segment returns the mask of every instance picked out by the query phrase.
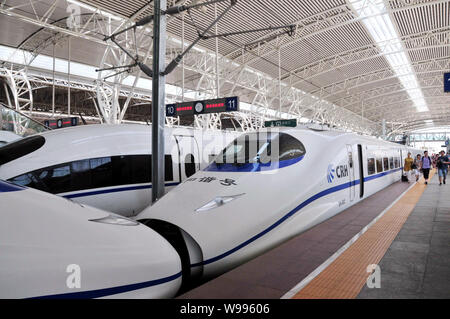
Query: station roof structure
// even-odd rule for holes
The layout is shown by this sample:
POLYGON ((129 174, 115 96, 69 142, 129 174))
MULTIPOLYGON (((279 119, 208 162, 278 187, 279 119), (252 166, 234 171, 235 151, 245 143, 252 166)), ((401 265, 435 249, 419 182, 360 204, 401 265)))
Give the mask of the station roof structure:
MULTIPOLYGON (((450 125, 450 93, 444 93, 444 72, 450 72, 450 0, 238 0, 233 6, 229 0, 169 17, 167 23, 167 62, 169 62, 210 25, 217 16, 229 9, 223 17, 185 58, 180 66, 167 78, 167 83, 174 87, 174 93, 169 94, 171 100, 181 100, 179 88, 183 87, 184 98, 189 98, 189 93, 226 96, 237 95, 252 107, 272 109, 281 117, 306 118, 320 123, 380 136, 384 119, 388 132, 397 133, 435 125, 450 125), (245 33, 238 32, 280 26, 287 26, 279 29, 245 33), (228 34, 216 38, 217 34, 228 34)), ((97 68, 128 64, 127 57, 110 41, 103 41, 104 37, 152 14, 153 2, 146 0, 83 0, 79 1, 35 0, 1 0, 0 5, 0 44, 38 54, 52 56, 52 43, 60 43, 70 36, 71 40, 70 60, 97 68), (68 12, 75 10, 74 6, 78 7, 80 19, 76 28, 68 28, 68 12)), ((117 41, 132 51, 136 49, 141 60, 151 66, 151 23, 133 33, 124 33, 117 41)), ((168 6, 192 4, 207 1, 199 0, 167 0, 168 6)), ((67 59, 68 52, 66 46, 56 46, 56 57, 67 59)), ((123 86, 134 87, 121 74, 115 78, 123 86)), ((138 77, 139 70, 134 66, 123 73, 138 77)), ((146 95, 144 87, 131 91, 146 95)), ((102 79, 114 74, 103 72, 102 79)))

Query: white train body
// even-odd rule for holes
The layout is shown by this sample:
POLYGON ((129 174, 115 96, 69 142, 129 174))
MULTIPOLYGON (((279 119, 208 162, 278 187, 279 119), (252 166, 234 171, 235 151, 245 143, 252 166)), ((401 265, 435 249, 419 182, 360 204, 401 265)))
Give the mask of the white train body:
POLYGON ((354 134, 329 131, 320 132, 303 129, 282 129, 279 133, 263 130, 256 133, 243 134, 223 152, 233 160, 224 163, 213 163, 182 183, 158 202, 138 215, 136 219, 152 227, 169 240, 181 255, 183 265, 191 265, 189 270, 183 269, 184 274, 199 275, 209 278, 224 272, 258 255, 348 208, 400 179, 404 159, 410 150, 413 156, 421 152, 400 145, 354 134), (185 234, 189 234, 191 241, 186 243, 187 249, 160 228, 152 226, 156 223, 177 226, 185 234), (264 154, 261 150, 270 148, 276 139, 280 145, 280 152, 269 164, 261 160, 264 154), (249 141, 260 140, 260 145, 242 156, 247 137, 249 141))
POLYGON ((36 190, 20 187, 0 180, 0 298, 169 298, 176 294, 181 284, 181 265, 179 256, 170 244, 157 233, 145 226, 128 219, 76 203, 66 199, 36 190))
MULTIPOLYGON (((68 198, 78 202, 126 216, 134 216, 151 203, 151 126, 127 124, 125 125, 89 125, 46 132, 0 148, 0 179, 8 180, 16 184, 34 188, 68 198)), ((231 141, 241 133, 231 132, 205 131, 182 128, 166 128, 165 140, 166 158, 166 191, 170 190, 195 172, 206 167, 211 160, 231 141), (194 159, 190 164, 188 158, 194 159)))
POLYGON ((9 131, 0 130, 0 147, 6 144, 17 140, 21 138, 21 136, 9 131))

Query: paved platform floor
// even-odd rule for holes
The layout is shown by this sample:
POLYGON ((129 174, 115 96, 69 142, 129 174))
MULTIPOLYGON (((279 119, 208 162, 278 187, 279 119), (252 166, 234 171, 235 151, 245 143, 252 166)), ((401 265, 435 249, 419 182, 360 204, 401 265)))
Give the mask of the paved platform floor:
POLYGON ((381 288, 374 288, 370 289, 366 286, 361 290, 357 298, 450 298, 450 184, 439 186, 438 176, 435 174, 415 207, 379 264, 381 271, 381 288))
POLYGON ((355 205, 343 212, 307 231, 295 238, 233 270, 209 282, 178 297, 184 299, 253 299, 266 298, 277 299, 281 297, 306 277, 366 226, 406 190, 411 184, 397 182, 355 205))

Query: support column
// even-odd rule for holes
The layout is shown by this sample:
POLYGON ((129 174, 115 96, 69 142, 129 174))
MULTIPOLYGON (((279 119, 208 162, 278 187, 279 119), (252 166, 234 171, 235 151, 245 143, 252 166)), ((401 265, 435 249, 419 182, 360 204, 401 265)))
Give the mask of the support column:
POLYGON ((70 88, 71 82, 71 77, 70 79, 71 72, 70 68, 71 64, 71 38, 69 35, 68 40, 68 114, 70 117, 71 111, 71 92, 70 88))
POLYGON ((165 77, 163 73, 165 69, 166 37, 166 16, 160 12, 166 9, 166 0, 155 0, 154 5, 153 50, 153 66, 152 93, 152 183, 152 202, 154 203, 164 195, 165 187, 164 183, 165 179, 164 173, 165 171, 164 163, 165 153, 164 136, 165 114, 165 77))
MULTIPOLYGON (((217 37, 215 39, 215 66, 216 76, 215 80, 216 84, 216 98, 220 98, 220 90, 219 71, 219 38, 217 37)), ((217 36, 218 32, 218 21, 215 26, 215 35, 217 36)), ((215 3, 215 19, 217 19, 217 3, 215 3)))
MULTIPOLYGON (((182 102, 186 101, 185 100, 185 63, 183 58, 182 63, 182 102)), ((184 14, 182 14, 182 35, 181 48, 181 52, 183 52, 185 48, 185 25, 184 14)))
POLYGON ((281 119, 282 107, 282 81, 281 62, 281 48, 279 48, 278 51, 278 59, 279 83, 279 116, 281 119))
POLYGON ((52 77, 52 117, 54 116, 55 112, 55 42, 53 42, 53 53, 52 51, 53 56, 53 60, 52 77))

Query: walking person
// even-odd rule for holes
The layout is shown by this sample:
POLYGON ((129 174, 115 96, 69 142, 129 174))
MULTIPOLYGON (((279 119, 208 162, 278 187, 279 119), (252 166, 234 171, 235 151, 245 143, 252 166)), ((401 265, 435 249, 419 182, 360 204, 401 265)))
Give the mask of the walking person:
POLYGON ((409 176, 407 175, 411 175, 412 171, 412 165, 414 161, 412 157, 410 151, 407 156, 407 158, 405 158, 404 165, 404 171, 406 176, 409 182, 409 176))
POLYGON ((420 153, 419 155, 418 153, 416 157, 414 160, 413 165, 412 163, 412 168, 414 171, 416 179, 416 182, 418 182, 420 175, 421 157, 420 153))
POLYGON ((424 177, 425 181, 425 185, 427 185, 428 184, 429 174, 431 168, 432 162, 431 158, 428 155, 428 151, 426 151, 425 150, 424 155, 421 160, 421 167, 424 177))
POLYGON ((448 171, 448 164, 450 164, 448 156, 445 155, 445 151, 441 151, 440 154, 440 155, 437 159, 437 164, 440 186, 442 185, 442 181, 445 185, 446 183, 446 178, 448 171))

